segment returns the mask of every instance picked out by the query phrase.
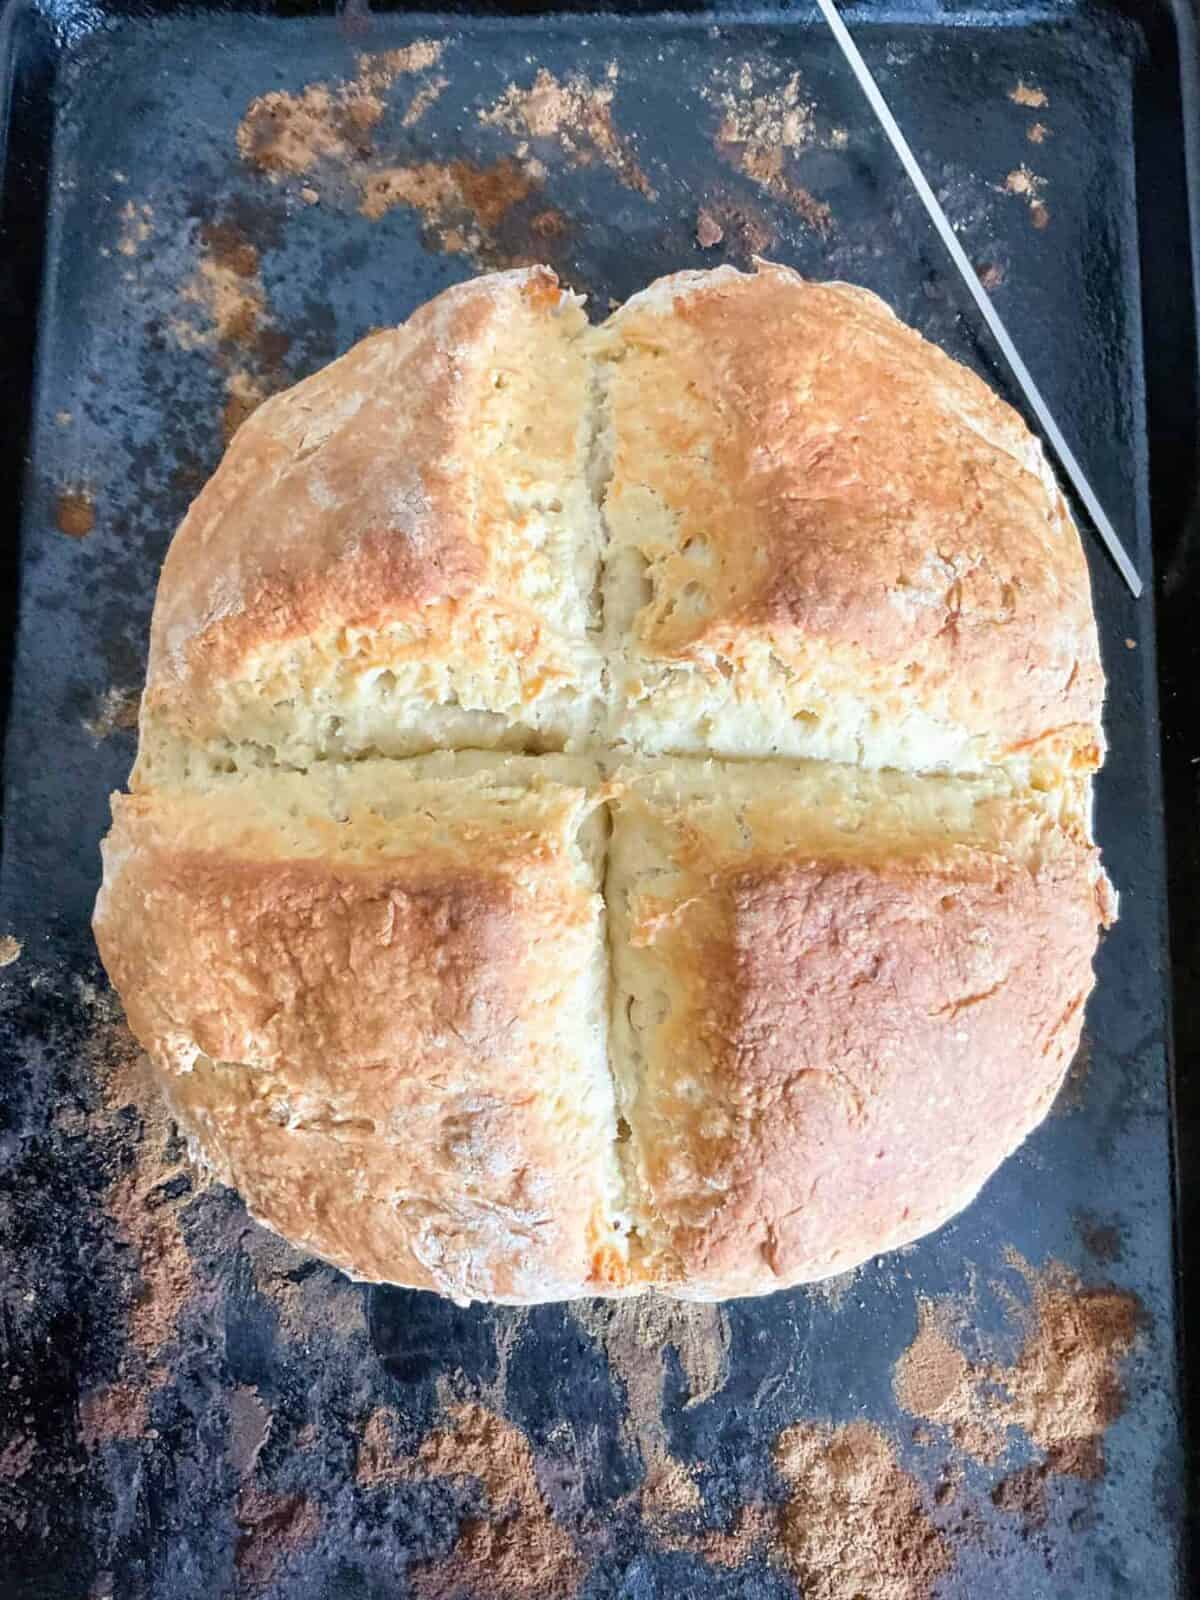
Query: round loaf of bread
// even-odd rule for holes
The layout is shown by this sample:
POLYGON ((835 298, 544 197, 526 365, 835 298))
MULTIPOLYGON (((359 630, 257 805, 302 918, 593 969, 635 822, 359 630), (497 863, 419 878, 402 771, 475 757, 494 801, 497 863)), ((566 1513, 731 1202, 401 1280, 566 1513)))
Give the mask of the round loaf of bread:
POLYGON ((1049 1108, 1078 1043, 1098 932, 1115 910, 1089 827, 1103 688, 1084 552, 1039 446, 1011 409, 864 291, 765 265, 662 279, 596 328, 546 268, 463 283, 256 411, 173 539, 159 584, 131 794, 115 796, 94 927, 105 964, 184 1129, 261 1222, 354 1275, 474 1299, 522 1303, 650 1289, 697 1299, 761 1293, 842 1271, 937 1227, 965 1205, 1049 1108))

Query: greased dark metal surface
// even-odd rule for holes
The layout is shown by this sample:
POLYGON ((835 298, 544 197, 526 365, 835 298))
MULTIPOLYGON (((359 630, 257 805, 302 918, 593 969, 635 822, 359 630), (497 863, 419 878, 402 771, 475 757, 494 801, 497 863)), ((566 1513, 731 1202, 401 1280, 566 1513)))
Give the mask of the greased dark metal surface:
MULTIPOLYGON (((767 1595, 856 1593, 851 1549, 866 1546, 880 1595, 1166 1595, 1185 1592, 1163 862, 1154 625, 1090 542, 1110 693, 1096 825, 1123 914, 1101 951, 1083 1061, 1051 1118, 963 1217, 923 1244, 836 1285, 720 1308, 460 1310, 429 1297, 356 1287, 262 1234, 228 1192, 204 1188, 137 1078, 87 932, 109 790, 125 781, 157 568, 173 528, 245 410, 458 278, 488 267, 544 258, 603 311, 663 271, 764 256, 875 288, 923 332, 1006 388, 913 197, 815 16, 713 9, 684 16, 300 15, 18 7, 4 14, 15 86, 4 203, 11 429, 22 427, 21 341, 33 328, 30 274, 44 235, 38 354, 15 581, 0 889, 0 973, 0 1262, 0 1587, 6 1595, 767 1595), (892 1378, 921 1325, 965 1353, 952 1398, 892 1378), (1034 1404, 1094 1384, 1090 1411, 1034 1404), (978 1390, 984 1434, 966 1426, 978 1390)), ((1176 32, 1166 8, 984 7, 952 16, 909 7, 852 14, 867 56, 1143 572, 1172 558, 1189 484, 1195 368, 1176 32)))

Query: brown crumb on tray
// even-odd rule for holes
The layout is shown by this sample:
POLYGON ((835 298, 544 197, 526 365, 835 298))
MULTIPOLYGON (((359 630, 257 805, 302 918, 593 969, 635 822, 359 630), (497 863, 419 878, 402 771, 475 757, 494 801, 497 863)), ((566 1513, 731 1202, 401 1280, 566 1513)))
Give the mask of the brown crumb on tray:
POLYGON ((296 94, 275 90, 252 101, 238 130, 237 141, 242 158, 274 178, 307 174, 319 161, 331 158, 346 159, 354 148, 361 148, 385 109, 381 99, 360 85, 335 90, 317 83, 296 94))
POLYGON ((425 72, 438 64, 444 51, 444 43, 438 39, 415 40, 407 46, 381 51, 360 53, 357 59, 358 79, 374 88, 387 89, 401 77, 425 72))
POLYGON ((533 185, 516 163, 505 158, 490 168, 479 168, 461 160, 445 164, 427 163, 383 169, 365 177, 361 212, 374 220, 401 204, 418 210, 430 221, 445 221, 451 214, 467 218, 484 228, 494 228, 511 209, 532 193, 533 185))
POLYGON ((1041 88, 1027 83, 1023 80, 1018 80, 1017 84, 1008 93, 1009 99, 1016 104, 1024 107, 1036 109, 1045 108, 1048 104, 1048 97, 1041 88))
POLYGON ((151 236, 154 213, 152 207, 129 200, 120 208, 121 231, 116 250, 122 255, 131 258, 137 255, 141 246, 151 236))
POLYGON ((1036 145, 1042 145, 1050 134, 1050 130, 1044 123, 1037 121, 1030 125, 1026 132, 1027 140, 1036 145))
POLYGON ((71 538, 82 539, 92 532, 95 525, 95 505, 92 491, 87 488, 68 488, 60 491, 56 500, 55 521, 60 532, 71 538))
POLYGON ((179 313, 168 322, 169 331, 182 350, 209 349, 224 377, 225 397, 220 418, 222 439, 227 446, 239 427, 265 399, 289 383, 282 362, 291 341, 276 325, 267 302, 261 271, 260 251, 234 222, 217 217, 209 220, 199 229, 197 268, 179 292, 179 313))
POLYGON ((723 1388, 728 1372, 730 1333, 726 1315, 721 1305, 676 1301, 650 1294, 626 1301, 581 1302, 573 1309, 577 1321, 603 1346, 611 1372, 624 1390, 626 1409, 623 1432, 642 1460, 644 1475, 640 1493, 643 1515, 653 1524, 660 1524, 698 1508, 701 1499, 691 1470, 672 1455, 662 1409, 668 1347, 675 1350, 689 1388, 688 1406, 701 1403, 723 1388))
POLYGON ((1041 1528, 1047 1520, 1048 1508, 1047 1482, 1049 1470, 1047 1462, 1035 1462, 1022 1467, 1007 1475, 994 1486, 991 1492, 992 1505, 1006 1514, 1019 1516, 1027 1529, 1041 1528))
POLYGON ((702 208, 698 213, 696 227, 696 239, 701 248, 706 249, 712 248, 721 242, 724 237, 724 231, 719 223, 708 210, 702 208))
POLYGON ((243 370, 236 369, 228 373, 226 381, 226 399, 222 414, 222 438, 225 445, 229 445, 239 428, 258 408, 268 396, 264 387, 254 376, 243 370))
POLYGON ((257 1595, 267 1588, 290 1557, 313 1542, 320 1528, 320 1511, 313 1501, 300 1494, 282 1494, 271 1492, 252 1482, 243 1486, 238 1496, 235 1513, 239 1533, 235 1549, 234 1564, 238 1574, 237 1594, 257 1595))
MULTIPOLYGON (((106 1181, 96 1194, 98 1226, 105 1226, 120 1266, 112 1281, 112 1315, 118 1328, 116 1368, 80 1398, 76 1423, 81 1447, 92 1452, 118 1441, 149 1441, 157 1437, 149 1419, 154 1395, 167 1379, 165 1352, 178 1336, 180 1315, 198 1287, 180 1216, 207 1180, 188 1163, 169 1110, 111 990, 76 977, 69 990, 73 1007, 85 1024, 86 1095, 65 1098, 54 1111, 54 1127, 70 1137, 90 1137, 105 1153, 106 1181)), ((55 981, 43 970, 30 981, 55 981)))
POLYGON ((713 140, 719 157, 772 197, 790 207, 814 232, 827 233, 834 222, 829 206, 814 196, 795 174, 794 159, 807 150, 821 147, 844 148, 848 140, 844 129, 834 129, 823 139, 818 131, 814 103, 804 98, 799 73, 764 83, 757 81, 750 63, 744 61, 739 68, 722 69, 704 95, 721 115, 713 140))
POLYGON ((1104 1476, 1106 1465, 1102 1441, 1098 1436, 1090 1435, 1080 1438, 1068 1438, 1050 1446, 1047 1453, 1047 1465, 1050 1471, 1062 1476, 1074 1477, 1086 1481, 1097 1481, 1104 1476))
POLYGON ((1018 1259, 1017 1264, 1033 1291, 1031 1326, 1016 1365, 995 1369, 993 1377, 1011 1393, 1009 1417, 1024 1429, 1035 1443, 1047 1451, 1081 1440, 1101 1438, 1105 1429, 1124 1412, 1126 1397, 1120 1374, 1121 1361, 1129 1354, 1144 1319, 1137 1296, 1111 1288, 1085 1288, 1069 1269, 1053 1261, 1038 1274, 1018 1259))
POLYGON ((1008 1474, 992 1488, 991 1503, 1000 1511, 1020 1518, 1026 1533, 1041 1528, 1047 1522, 1051 1482, 1054 1477, 1071 1477, 1094 1482, 1103 1476, 1105 1466, 1102 1446, 1097 1438, 1070 1441, 1052 1447, 1043 1460, 1028 1463, 1008 1474))
POLYGON ((149 1392, 144 1386, 129 1382, 118 1382, 102 1386, 82 1396, 79 1404, 80 1436, 86 1448, 92 1450, 114 1441, 144 1438, 149 1427, 149 1392))
POLYGON ((466 256, 480 270, 529 265, 552 255, 570 233, 570 221, 554 208, 538 207, 540 186, 528 169, 507 156, 487 167, 460 160, 443 163, 427 162, 362 171, 358 178, 362 195, 359 210, 374 221, 401 207, 418 212, 425 225, 423 240, 427 248, 466 256))
POLYGON ((699 1509, 701 1502, 700 1494, 693 1469, 684 1462, 669 1457, 648 1467, 641 1488, 641 1508, 643 1516, 654 1526, 687 1515, 699 1509))
POLYGON ((794 73, 783 87, 749 100, 740 100, 730 93, 722 95, 720 101, 725 113, 717 132, 718 143, 762 152, 777 150, 797 151, 810 146, 815 140, 815 124, 812 104, 800 100, 800 76, 794 73))
POLYGON ((1023 164, 1008 173, 1001 187, 1004 192, 1023 199, 1029 208, 1031 220, 1036 229, 1043 229, 1049 224, 1050 214, 1043 198, 1046 187, 1046 179, 1032 171, 1023 164))
POLYGON ((793 183, 783 192, 783 196, 799 216, 815 231, 822 234, 828 233, 833 226, 833 217, 831 209, 826 203, 819 200, 805 188, 793 183))
POLYGON ((401 126, 406 129, 416 126, 440 97, 448 86, 449 80, 443 77, 438 77, 417 91, 401 119, 401 126))
POLYGON ((1004 181, 1003 187, 1006 192, 1028 199, 1036 197, 1041 191, 1044 181, 1030 170, 1026 165, 1021 166, 1009 172, 1004 181))
POLYGON ((952 1337, 948 1306, 925 1301, 918 1306, 918 1334, 896 1365, 892 1379, 897 1400, 904 1411, 947 1429, 956 1444, 964 1452, 982 1461, 996 1461, 1006 1446, 1006 1430, 1003 1420, 987 1406, 981 1382, 952 1337))
POLYGON ((1088 1288, 1067 1267, 1052 1261, 1038 1273, 1014 1253, 1012 1263, 1029 1285, 1032 1301, 1020 1311, 1026 1325, 1022 1347, 1012 1364, 969 1360, 952 1338, 953 1306, 921 1303, 917 1335, 892 1374, 896 1398, 903 1409, 947 1430, 959 1449, 985 1462, 995 1461, 1015 1425, 1042 1454, 1046 1472, 1089 1478, 1103 1474, 1103 1432, 1123 1412, 1126 1401, 1120 1366, 1130 1352, 1144 1318, 1137 1297, 1111 1287, 1088 1288))
POLYGON ((19 959, 23 951, 23 943, 11 934, 0 936, 0 968, 11 966, 19 959))
POLYGON ((612 170, 624 185, 653 201, 657 196, 635 155, 631 143, 617 131, 612 111, 617 73, 611 66, 603 83, 596 83, 579 72, 561 80, 542 67, 528 88, 512 83, 492 106, 480 112, 480 121, 486 126, 497 127, 519 137, 554 144, 573 166, 586 166, 598 161, 612 170))
POLYGON ((768 253, 778 238, 774 222, 764 210, 743 195, 727 191, 716 191, 709 194, 702 211, 697 213, 697 224, 692 236, 705 248, 700 237, 700 217, 705 214, 721 232, 721 242, 724 246, 723 254, 727 259, 748 265, 754 256, 768 253))
POLYGON ((860 1421, 840 1427, 804 1422, 785 1429, 776 1443, 773 1462, 791 1492, 779 1520, 776 1557, 794 1576, 807 1600, 929 1600, 941 1578, 953 1567, 950 1547, 927 1513, 918 1483, 899 1466, 893 1446, 875 1427, 860 1421))
MULTIPOLYGON (((422 242, 428 249, 466 257, 478 271, 525 266, 554 255, 551 246, 570 232, 566 218, 536 201, 547 168, 522 139, 515 154, 485 165, 466 160, 390 160, 374 147, 375 130, 389 107, 386 92, 401 74, 429 74, 441 58, 441 43, 421 40, 405 49, 360 56, 356 77, 344 83, 313 82, 297 93, 273 92, 252 102, 237 132, 241 156, 276 181, 300 177, 297 199, 310 206, 322 200, 336 209, 354 208, 374 222, 401 208, 417 212, 424 225, 422 242)), ((529 91, 513 86, 481 120, 518 129, 531 122, 540 137, 554 138, 579 164, 602 159, 636 188, 645 178, 611 121, 612 82, 597 85, 577 76, 562 84, 543 72, 529 91)), ((270 323, 258 275, 246 274, 241 285, 241 304, 210 259, 190 293, 208 308, 207 328, 175 327, 181 343, 241 342, 270 323)), ((222 428, 228 441, 255 403, 281 386, 260 360, 238 363, 254 385, 228 390, 222 428)), ((402 129, 415 128, 450 85, 446 76, 428 76, 416 82, 398 120, 402 129)))
POLYGON ((96 743, 117 733, 131 730, 137 727, 140 708, 140 690, 109 688, 102 696, 98 707, 92 716, 84 720, 84 727, 96 743))
POLYGON ((358 1441, 355 1474, 356 1482, 367 1489, 398 1480, 408 1479, 413 1476, 411 1464, 399 1451, 396 1441, 400 1421, 395 1411, 388 1407, 377 1407, 368 1416, 358 1441))
POLYGON ((175 1208, 157 1202, 155 1194, 163 1178, 153 1163, 148 1171, 136 1167, 120 1177, 107 1193, 105 1205, 123 1237, 133 1248, 136 1279, 128 1315, 128 1333, 130 1345, 154 1365, 163 1347, 177 1336, 178 1317, 194 1288, 193 1267, 175 1208))
POLYGON ((576 1592, 583 1573, 582 1561, 570 1534, 555 1521, 539 1487, 533 1453, 526 1435, 515 1425, 475 1403, 452 1406, 447 1422, 427 1435, 412 1459, 411 1474, 416 1478, 477 1479, 485 1498, 485 1512, 463 1518, 454 1548, 444 1557, 414 1564, 408 1570, 409 1586, 416 1600, 456 1600, 469 1595, 487 1596, 489 1600, 566 1600, 576 1592))
POLYGON ((731 166, 740 171, 771 197, 786 204, 813 230, 823 234, 830 231, 833 221, 831 207, 813 196, 809 190, 786 176, 784 152, 780 149, 762 149, 729 144, 721 147, 721 153, 731 166))
POLYGON ((207 1182, 206 1177, 189 1163, 177 1143, 173 1118, 127 1026, 114 994, 81 984, 80 1001, 94 1019, 89 1051, 92 1067, 100 1083, 106 1117, 122 1122, 129 1107, 135 1109, 141 1127, 132 1162, 120 1169, 103 1198, 104 1209, 131 1250, 126 1296, 129 1351, 140 1356, 153 1383, 161 1349, 176 1337, 179 1314, 195 1287, 193 1268, 179 1221, 180 1208, 207 1182))
POLYGON ((737 1570, 751 1560, 767 1557, 776 1544, 781 1507, 752 1503, 739 1508, 727 1528, 698 1530, 674 1528, 657 1530, 659 1544, 664 1548, 698 1555, 713 1566, 737 1570))
MULTIPOLYGON (((440 41, 419 40, 402 49, 359 55, 357 76, 347 82, 332 84, 317 81, 298 92, 272 91, 251 101, 237 131, 237 146, 243 160, 277 180, 306 174, 320 162, 331 160, 345 161, 369 152, 370 136, 388 108, 384 96, 399 78, 425 72, 437 64, 444 48, 440 41)), ((405 127, 417 122, 446 86, 443 79, 438 89, 429 83, 418 88, 405 113, 405 127)))
POLYGON ((183 299, 201 309, 209 323, 211 336, 218 341, 245 344, 253 341, 265 313, 265 296, 260 275, 258 249, 228 224, 209 222, 200 230, 200 258, 196 274, 182 291, 183 299))
POLYGON ((780 148, 795 151, 809 147, 817 141, 814 103, 803 98, 800 75, 794 72, 783 82, 757 85, 751 65, 744 61, 736 71, 728 70, 719 74, 705 96, 721 110, 722 118, 717 134, 718 142, 767 149, 780 148))

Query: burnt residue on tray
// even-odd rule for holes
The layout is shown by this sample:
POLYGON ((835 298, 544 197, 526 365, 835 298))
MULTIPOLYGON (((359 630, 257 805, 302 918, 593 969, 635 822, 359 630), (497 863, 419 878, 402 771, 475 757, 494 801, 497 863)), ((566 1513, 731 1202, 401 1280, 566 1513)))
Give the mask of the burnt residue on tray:
MULTIPOLYGON (((96 1542, 57 1555, 76 1593, 131 1592, 132 1581, 160 1584, 181 1541, 199 1585, 231 1572, 237 1594, 318 1594, 348 1550, 365 1582, 401 1581, 413 1596, 572 1597, 589 1575, 652 1560, 692 1593, 715 1592, 736 1573, 762 1595, 933 1600, 941 1581, 1009 1535, 1048 1550, 1063 1534, 1061 1481, 1073 1480, 1072 1516, 1106 1474, 1105 1437, 1128 1403, 1131 1354, 1149 1331, 1134 1297, 1051 1262, 1038 1269, 1012 1254, 997 1281, 919 1307, 916 1334, 895 1361, 896 1412, 838 1421, 807 1415, 793 1363, 814 1360, 847 1307, 831 1317, 803 1290, 774 1305, 703 1306, 656 1299, 529 1309, 456 1308, 427 1294, 364 1290, 257 1228, 227 1191, 211 1185, 178 1136, 109 990, 46 964, 31 963, 2 993, 6 1028, 35 1006, 44 1023, 41 1082, 20 1109, 64 1167, 30 1156, 13 1171, 26 1226, 9 1262, 15 1299, 0 1367, 13 1432, 0 1457, 0 1513, 44 1549, 58 1549, 51 1512, 75 1495, 96 1542), (62 1300, 69 1284, 76 1323, 78 1389, 45 1394, 29 1353, 43 1338, 64 1339, 62 1300), (68 1197, 88 1214, 56 1259, 43 1248, 44 1229, 68 1197), (693 1416, 717 1446, 698 1449, 685 1424, 693 1416), (774 1362, 750 1354, 770 1336, 774 1362), (916 1417, 930 1424, 918 1440, 904 1420, 916 1417), (86 1243, 87 1276, 71 1268, 86 1243)), ((894 1262, 855 1280, 878 1314, 905 1281, 894 1262)))
MULTIPOLYGON (((770 257, 876 289, 926 334, 1004 386, 919 211, 829 40, 802 18, 442 18, 111 15, 101 31, 58 6, 50 240, 23 530, 0 873, 0 1294, 0 1591, 16 1600, 244 1596, 696 1597, 945 1600, 950 1596, 1169 1593, 1178 1565, 1180 1506, 1152 624, 1101 559, 1093 567, 1112 692, 1097 824, 1123 915, 1102 949, 1086 1049, 1055 1114, 962 1217, 928 1241, 824 1285, 719 1308, 657 1301, 532 1308, 458 1308, 426 1295, 357 1285, 264 1232, 193 1161, 154 1093, 95 959, 88 928, 109 794, 130 770, 153 589, 170 535, 239 424, 263 400, 473 271, 547 260, 599 316, 662 272, 770 257)), ((1118 16, 1064 8, 1035 28, 1008 14, 862 26, 863 45, 964 241, 1147 571, 1143 340, 1138 184, 1128 131, 1144 95, 1172 72, 1118 16)))

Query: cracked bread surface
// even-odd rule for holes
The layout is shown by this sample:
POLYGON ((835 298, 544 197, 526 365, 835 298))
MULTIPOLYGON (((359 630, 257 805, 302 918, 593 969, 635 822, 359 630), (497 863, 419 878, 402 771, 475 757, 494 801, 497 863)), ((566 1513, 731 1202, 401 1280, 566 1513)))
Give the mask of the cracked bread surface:
POLYGON ((353 1274, 473 1299, 531 1302, 655 1288, 699 1299, 758 1293, 840 1271, 946 1221, 1043 1116, 1077 1047, 1097 933, 1115 909, 1090 833, 1091 774, 1101 758, 1100 670, 1084 553, 1039 447, 1008 407, 865 292, 764 265, 662 279, 596 329, 544 267, 461 284, 254 413, 176 534, 160 580, 132 795, 116 797, 95 924, 103 959, 183 1125, 260 1221, 353 1274))
POLYGON ((675 761, 644 764, 619 772, 607 889, 615 972, 612 1051, 621 1113, 632 1132, 626 1155, 639 1237, 653 1241, 649 1275, 690 1298, 751 1294, 844 1271, 930 1231, 959 1211, 1046 1112, 1071 1061, 1092 976, 1096 926, 1111 916, 1111 898, 1093 846, 996 780, 928 778, 818 763, 799 765, 675 761))
POLYGON ((608 378, 613 467, 604 505, 611 541, 606 573, 608 603, 623 647, 610 698, 614 735, 622 744, 653 752, 809 757, 918 771, 978 771, 1001 762, 1031 781, 1058 782, 1063 773, 1099 765, 1103 685, 1086 565, 1075 528, 1036 438, 980 380, 900 322, 878 297, 849 285, 808 283, 786 269, 765 266, 750 277, 726 268, 663 279, 619 308, 599 335, 608 378))
POLYGON ((399 328, 373 334, 328 367, 264 404, 240 427, 221 465, 188 512, 168 551, 156 598, 134 786, 152 785, 184 759, 232 763, 262 754, 273 764, 304 768, 315 760, 373 753, 400 757, 445 748, 553 749, 586 743, 599 704, 598 589, 601 532, 586 473, 590 423, 586 315, 546 269, 540 269, 479 279, 445 292, 399 328))
POLYGON ((297 1243, 361 1277, 433 1287, 456 1298, 519 1301, 570 1296, 585 1282, 623 1278, 628 1247, 613 1137, 613 1093, 606 1060, 608 982, 601 889, 605 826, 594 805, 596 765, 582 758, 462 752, 398 762, 377 760, 221 777, 213 783, 116 797, 96 922, 103 952, 135 1033, 161 1071, 172 1106, 220 1177, 241 1191, 253 1213, 297 1243))

